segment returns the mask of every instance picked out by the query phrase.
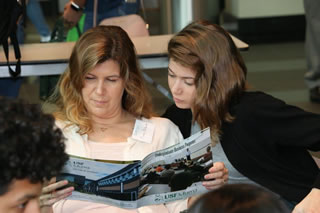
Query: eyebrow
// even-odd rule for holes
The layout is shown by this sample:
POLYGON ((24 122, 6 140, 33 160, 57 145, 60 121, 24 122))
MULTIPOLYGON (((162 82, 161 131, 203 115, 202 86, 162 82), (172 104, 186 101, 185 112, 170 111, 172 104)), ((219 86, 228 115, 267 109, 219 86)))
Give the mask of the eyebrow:
MULTIPOLYGON (((105 77, 122 77, 119 75, 116 74, 107 76, 105 77)), ((86 74, 88 75, 97 76, 93 74, 89 72, 89 73, 86 74)))
MULTIPOLYGON (((184 79, 193 79, 194 81, 195 77, 182 76, 181 78, 184 79)), ((171 72, 175 74, 173 70, 172 69, 168 67, 168 70, 171 72)))

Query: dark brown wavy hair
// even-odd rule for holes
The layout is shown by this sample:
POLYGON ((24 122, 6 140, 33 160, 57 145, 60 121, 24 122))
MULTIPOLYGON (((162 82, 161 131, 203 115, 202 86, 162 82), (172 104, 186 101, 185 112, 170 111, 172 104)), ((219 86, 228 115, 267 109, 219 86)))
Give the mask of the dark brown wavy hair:
POLYGON ((188 25, 172 38, 169 43, 168 48, 169 58, 178 63, 195 71, 196 96, 192 107, 193 117, 193 122, 196 121, 202 129, 210 126, 212 135, 219 133, 223 121, 231 122, 233 118, 230 114, 229 109, 230 105, 238 99, 246 87, 246 74, 247 70, 242 57, 229 34, 220 26, 201 20, 192 23, 188 25))
POLYGON ((84 85, 85 75, 98 65, 110 59, 119 63, 120 67, 120 75, 125 83, 125 91, 122 98, 122 107, 127 111, 137 117, 143 116, 149 119, 153 114, 151 98, 147 91, 137 60, 136 53, 134 45, 125 31, 121 28, 117 26, 98 26, 85 32, 76 43, 72 52, 67 70, 61 76, 57 87, 52 97, 50 97, 49 102, 54 102, 57 106, 57 110, 53 113, 57 119, 68 121, 72 124, 77 124, 80 128, 79 133, 84 134, 90 132, 92 128, 90 119, 82 97, 82 89, 84 85))
POLYGON ((203 195, 188 209, 188 213, 199 213, 197 212, 206 213, 244 213, 242 212, 251 213, 287 213, 291 212, 283 202, 273 193, 259 186, 251 184, 227 184, 215 190, 213 190, 203 195))

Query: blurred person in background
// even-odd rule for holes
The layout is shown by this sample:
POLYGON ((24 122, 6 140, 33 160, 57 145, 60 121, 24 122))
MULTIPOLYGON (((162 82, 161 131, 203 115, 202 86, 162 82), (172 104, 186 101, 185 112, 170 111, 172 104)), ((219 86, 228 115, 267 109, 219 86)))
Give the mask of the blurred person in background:
POLYGON ((309 96, 311 101, 316 103, 320 103, 320 11, 320 0, 304 0, 304 4, 306 21, 306 35, 305 48, 307 64, 307 71, 305 75, 305 81, 309 89, 309 96))

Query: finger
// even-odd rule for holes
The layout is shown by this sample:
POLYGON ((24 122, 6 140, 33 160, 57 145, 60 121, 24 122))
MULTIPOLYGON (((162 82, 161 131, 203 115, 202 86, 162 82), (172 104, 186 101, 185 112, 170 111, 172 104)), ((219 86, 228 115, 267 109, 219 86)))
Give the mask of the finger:
POLYGON ((52 184, 56 182, 56 177, 52 177, 49 181, 49 184, 52 184))
POLYGON ((224 172, 222 171, 217 171, 219 172, 210 173, 205 175, 204 178, 207 180, 216 179, 220 179, 224 176, 224 172))
POLYGON ((43 194, 45 195, 41 195, 39 199, 43 201, 44 201, 48 200, 52 198, 52 195, 50 194, 43 194))
POLYGON ((53 177, 49 180, 45 180, 43 185, 46 186, 47 186, 56 182, 56 177, 53 177))
POLYGON ((56 191, 52 193, 51 194, 51 200, 54 200, 56 203, 56 201, 66 197, 72 194, 72 191, 74 191, 74 187, 69 187, 67 188, 62 190, 56 191))
POLYGON ((40 206, 50 206, 62 199, 63 199, 71 195, 74 189, 73 187, 69 187, 69 188, 59 191, 49 194, 41 195, 39 201, 40 199, 40 206))
POLYGON ((42 189, 42 193, 44 194, 52 192, 57 189, 68 184, 68 181, 67 180, 63 180, 61 181, 60 181, 56 183, 51 184, 47 186, 42 189))
POLYGON ((52 195, 50 194, 44 194, 46 195, 41 195, 39 199, 39 202, 41 207, 46 206, 52 205, 53 204, 51 200, 52 199, 52 195))
POLYGON ((46 205, 49 205, 50 206, 59 201, 63 199, 64 199, 72 194, 72 192, 70 192, 56 197, 54 197, 51 199, 46 201, 46 205))
POLYGON ((224 168, 223 173, 224 171, 224 174, 228 176, 229 174, 229 172, 227 168, 224 168))
POLYGON ((227 184, 229 176, 228 175, 224 175, 222 179, 223 179, 225 184, 226 182, 227 184))
POLYGON ((208 181, 203 181, 202 184, 205 188, 209 190, 218 188, 219 187, 223 185, 224 183, 224 179, 214 179, 216 180, 208 181))
POLYGON ((215 162, 211 168, 210 167, 209 172, 213 172, 223 170, 225 169, 225 166, 223 162, 215 162))
POLYGON ((58 197, 62 195, 67 194, 73 191, 74 191, 74 187, 68 187, 68 188, 56 191, 52 193, 54 197, 58 197))
POLYGON ((228 180, 229 176, 229 172, 227 168, 226 167, 223 171, 223 178, 226 182, 228 180))
POLYGON ((223 166, 221 169, 221 166, 213 166, 209 168, 211 169, 207 170, 211 173, 219 171, 223 171, 224 170, 223 166))
POLYGON ((70 195, 72 194, 70 193, 71 194, 66 194, 63 196, 54 198, 47 200, 40 200, 40 207, 49 206, 51 206, 57 202, 69 196, 70 195))
POLYGON ((41 199, 39 200, 45 203, 47 203, 49 200, 54 199, 57 197, 70 193, 68 191, 64 193, 60 193, 56 192, 58 193, 53 193, 41 195, 39 199, 41 199))

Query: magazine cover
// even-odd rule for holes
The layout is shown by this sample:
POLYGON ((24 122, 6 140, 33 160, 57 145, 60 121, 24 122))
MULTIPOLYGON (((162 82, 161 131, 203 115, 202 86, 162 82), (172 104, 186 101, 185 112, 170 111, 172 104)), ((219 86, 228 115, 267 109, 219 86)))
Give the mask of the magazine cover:
POLYGON ((99 160, 70 156, 70 158, 64 167, 62 173, 56 178, 59 180, 68 180, 70 185, 74 186, 75 190, 68 199, 82 200, 107 204, 117 206, 123 208, 138 208, 142 206, 165 203, 187 198, 207 191, 201 184, 205 175, 213 164, 211 146, 210 132, 208 128, 195 134, 175 145, 152 153, 147 156, 141 161, 117 161, 99 160))

